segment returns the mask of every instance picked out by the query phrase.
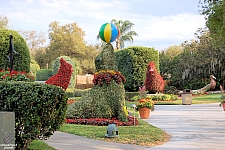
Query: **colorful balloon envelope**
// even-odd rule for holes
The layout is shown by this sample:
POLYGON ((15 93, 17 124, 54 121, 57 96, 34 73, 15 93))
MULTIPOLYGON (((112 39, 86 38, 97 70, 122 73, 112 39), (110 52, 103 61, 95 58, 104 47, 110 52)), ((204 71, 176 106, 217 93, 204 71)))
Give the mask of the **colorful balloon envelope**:
POLYGON ((119 30, 118 29, 114 24, 110 23, 106 23, 102 25, 99 31, 99 35, 102 40, 108 43, 115 41, 119 34, 119 30))

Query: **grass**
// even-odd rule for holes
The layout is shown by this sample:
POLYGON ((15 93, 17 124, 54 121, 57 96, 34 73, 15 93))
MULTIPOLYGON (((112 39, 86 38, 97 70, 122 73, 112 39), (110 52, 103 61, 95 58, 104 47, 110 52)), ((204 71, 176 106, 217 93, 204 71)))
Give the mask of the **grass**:
POLYGON ((101 126, 81 125, 69 124, 65 124, 61 127, 59 131, 65 132, 85 137, 104 141, 121 143, 126 144, 133 144, 142 146, 146 146, 159 145, 169 140, 169 135, 160 129, 145 122, 141 120, 140 119, 139 126, 121 126, 117 127, 118 129, 119 137, 113 138, 106 138, 105 135, 107 130, 107 126, 101 126))
POLYGON ((56 150, 56 149, 50 146, 44 142, 40 140, 34 140, 29 146, 27 149, 28 150, 56 150))
MULTIPOLYGON (((204 104, 215 103, 219 103, 221 100, 221 94, 206 94, 208 95, 193 96, 192 100, 192 104, 204 104)), ((155 105, 182 105, 182 97, 179 97, 178 100, 172 101, 158 101, 160 102, 155 101, 155 105)), ((126 101, 126 105, 127 107, 131 107, 131 105, 137 103, 135 102, 130 102, 126 101)))
MULTIPOLYGON (((128 144, 133 144, 142 146, 146 146, 159 145, 169 140, 169 135, 160 129, 149 124, 139 119, 139 126, 120 126, 118 127, 119 137, 115 138, 105 138, 106 130, 107 130, 107 126, 95 126, 83 125, 65 124, 61 127, 59 131, 65 132, 98 140, 128 144)), ((193 96, 192 100, 192 104, 201 104, 214 103, 218 103, 221 101, 220 96, 221 98, 221 94, 207 94, 209 95, 193 96)), ((33 143, 29 146, 28 150, 56 150, 45 143, 44 142, 39 140, 36 140, 32 142, 33 143)), ((156 105, 182 105, 182 99, 181 97, 177 99, 179 100, 174 101, 156 102, 156 105)), ((131 105, 137 103, 135 102, 130 102, 126 101, 126 105, 133 115, 137 116, 138 114, 139 113, 133 111, 135 110, 129 107, 133 106, 131 105)))

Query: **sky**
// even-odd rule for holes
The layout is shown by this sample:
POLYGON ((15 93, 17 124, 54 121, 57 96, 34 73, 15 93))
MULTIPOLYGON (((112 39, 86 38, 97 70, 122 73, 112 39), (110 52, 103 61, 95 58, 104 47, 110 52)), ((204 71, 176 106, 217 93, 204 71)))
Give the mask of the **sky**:
POLYGON ((195 38, 194 33, 200 28, 205 28, 205 17, 199 14, 200 7, 198 5, 199 0, 0 0, 0 16, 6 16, 10 22, 8 24, 10 29, 17 30, 29 31, 33 30, 38 32, 44 32, 48 39, 48 34, 49 24, 54 21, 56 21, 63 25, 76 22, 79 27, 85 32, 84 40, 89 44, 95 44, 100 42, 96 38, 100 28, 105 23, 109 23, 113 19, 125 21, 128 20, 134 24, 132 30, 137 32, 138 36, 135 36, 133 43, 125 42, 125 47, 132 46, 142 46, 154 48, 161 51, 166 49, 170 46, 179 45, 185 41, 189 41, 195 38))

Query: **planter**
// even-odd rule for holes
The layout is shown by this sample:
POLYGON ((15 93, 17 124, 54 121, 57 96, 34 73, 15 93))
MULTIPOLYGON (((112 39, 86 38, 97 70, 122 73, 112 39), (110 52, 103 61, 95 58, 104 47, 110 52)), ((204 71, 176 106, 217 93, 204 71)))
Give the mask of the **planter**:
POLYGON ((148 119, 150 115, 150 110, 151 109, 147 108, 143 107, 145 108, 140 108, 139 110, 140 118, 143 119, 148 119))

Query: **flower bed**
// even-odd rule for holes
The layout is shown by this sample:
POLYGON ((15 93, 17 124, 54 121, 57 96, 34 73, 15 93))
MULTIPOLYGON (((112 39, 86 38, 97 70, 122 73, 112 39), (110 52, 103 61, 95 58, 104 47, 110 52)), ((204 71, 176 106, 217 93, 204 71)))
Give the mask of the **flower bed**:
MULTIPOLYGON (((85 119, 81 118, 77 119, 66 119, 66 123, 71 124, 80 124, 87 125, 104 126, 108 126, 110 124, 115 124, 117 126, 133 126, 134 124, 134 118, 133 116, 129 116, 128 118, 128 122, 122 122, 120 121, 116 118, 109 119, 101 118, 93 118, 85 119)), ((135 120, 135 125, 138 125, 138 121, 136 117, 135 120)))

